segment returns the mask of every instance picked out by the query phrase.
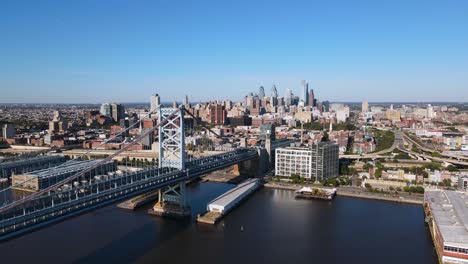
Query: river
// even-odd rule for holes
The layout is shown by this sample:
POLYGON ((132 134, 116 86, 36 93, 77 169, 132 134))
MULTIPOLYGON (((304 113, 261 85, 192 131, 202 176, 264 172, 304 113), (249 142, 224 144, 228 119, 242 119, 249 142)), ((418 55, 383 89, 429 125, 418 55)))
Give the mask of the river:
POLYGON ((22 236, 0 244, 0 256, 3 263, 189 263, 356 263, 363 264, 408 263, 436 264, 437 260, 430 235, 424 223, 423 209, 419 206, 343 197, 338 197, 331 202, 312 200, 295 200, 292 191, 276 190, 264 188, 255 193, 215 226, 195 224, 196 214, 203 212, 207 202, 231 188, 230 184, 212 183, 195 183, 188 188, 188 196, 192 209, 192 219, 180 220, 158 218, 147 214, 148 206, 133 212, 117 208, 114 204, 22 236))

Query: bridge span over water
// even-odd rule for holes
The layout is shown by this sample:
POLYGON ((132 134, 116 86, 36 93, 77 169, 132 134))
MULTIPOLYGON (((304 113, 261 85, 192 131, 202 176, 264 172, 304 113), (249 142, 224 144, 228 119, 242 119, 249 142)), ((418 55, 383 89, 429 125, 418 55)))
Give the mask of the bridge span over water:
MULTIPOLYGON (((259 163, 271 160, 265 154, 269 155, 274 148, 284 146, 294 141, 283 141, 267 145, 267 151, 261 148, 243 148, 231 149, 223 153, 196 159, 186 160, 184 118, 185 110, 183 106, 179 108, 159 108, 159 121, 157 125, 143 133, 121 148, 95 164, 61 181, 33 193, 23 196, 13 196, 14 185, 0 191, 0 241, 5 240, 30 231, 98 208, 153 191, 159 191, 159 200, 154 210, 161 210, 162 214, 167 210, 173 210, 178 208, 184 213, 189 210, 185 192, 185 183, 204 174, 245 162, 259 163), (135 171, 129 171, 100 175, 99 170, 100 165, 110 161, 117 156, 155 132, 159 133, 159 166, 146 167, 135 171)), ((122 134, 134 127, 132 126, 122 132, 122 134)), ((89 155, 93 150, 82 155, 89 155)), ((28 180, 20 184, 27 184, 28 180)))

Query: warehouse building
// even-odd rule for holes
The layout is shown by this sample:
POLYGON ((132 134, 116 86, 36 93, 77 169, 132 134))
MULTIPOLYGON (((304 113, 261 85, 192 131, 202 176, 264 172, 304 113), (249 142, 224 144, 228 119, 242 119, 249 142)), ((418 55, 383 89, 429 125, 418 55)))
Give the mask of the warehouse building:
POLYGON ((468 201, 468 197, 464 192, 440 190, 426 190, 424 197, 424 208, 427 216, 426 221, 428 222, 433 238, 435 247, 442 263, 468 263, 468 211, 467 207, 468 201))

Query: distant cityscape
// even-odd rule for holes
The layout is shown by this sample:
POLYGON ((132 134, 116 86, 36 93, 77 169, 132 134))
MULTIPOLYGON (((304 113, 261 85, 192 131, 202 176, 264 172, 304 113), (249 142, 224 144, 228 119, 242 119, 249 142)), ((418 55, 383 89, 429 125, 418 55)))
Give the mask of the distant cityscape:
MULTIPOLYGON (((229 182, 243 174, 257 180, 245 182, 208 205, 208 212, 198 217, 200 223, 215 224, 239 201, 262 186, 295 191, 296 197, 305 198, 332 199, 336 195, 423 205, 426 218, 438 256, 443 263, 468 261, 468 233, 463 226, 468 223, 465 193, 468 187, 468 103, 456 103, 333 103, 323 99, 304 80, 299 82, 300 96, 287 89, 282 97, 274 84, 269 90, 262 86, 248 94, 239 102, 228 100, 192 103, 188 94, 180 102, 164 103, 158 93, 148 96, 149 103, 131 103, 105 102, 101 104, 45 104, 39 105, 5 104, 0 107, 0 177, 6 185, 2 192, 25 192, 35 194, 60 186, 61 191, 70 192, 81 189, 85 196, 87 186, 98 185, 95 193, 99 193, 99 182, 122 179, 129 175, 137 181, 148 171, 154 170, 157 175, 164 173, 165 161, 171 167, 186 171, 179 161, 193 163, 213 155, 213 162, 225 158, 221 173, 201 173, 206 181, 229 182), (256 165, 230 165, 228 160, 246 156, 250 159, 256 156, 256 165), (180 119, 169 121, 169 111, 181 111, 180 119), (85 172, 78 180, 72 183, 72 179, 85 172), (441 209, 448 206, 453 209, 449 211, 441 209)), ((151 210, 151 214, 162 215, 174 214, 179 216, 191 213, 182 203, 171 204, 178 199, 159 191, 158 201, 151 210)), ((149 193, 118 206, 134 208, 154 195, 149 193)), ((181 188, 177 195, 184 195, 181 188)))

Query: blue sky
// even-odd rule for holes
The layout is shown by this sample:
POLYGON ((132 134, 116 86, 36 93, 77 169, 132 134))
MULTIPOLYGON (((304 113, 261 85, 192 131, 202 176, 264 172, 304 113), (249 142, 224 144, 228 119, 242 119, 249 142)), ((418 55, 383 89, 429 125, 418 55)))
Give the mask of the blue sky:
POLYGON ((104 101, 133 102, 148 101, 150 94, 158 92, 164 101, 181 100, 186 93, 192 101, 229 98, 239 100, 250 91, 254 92, 263 84, 268 95, 271 86, 275 83, 281 96, 287 87, 299 95, 301 78, 309 81, 319 99, 335 101, 468 101, 468 1, 464 0, 320 0, 257 1, 251 0, 222 1, 138 0, 110 0, 42 1, 4 0, 0 4, 0 103, 29 102, 99 103, 104 101))

